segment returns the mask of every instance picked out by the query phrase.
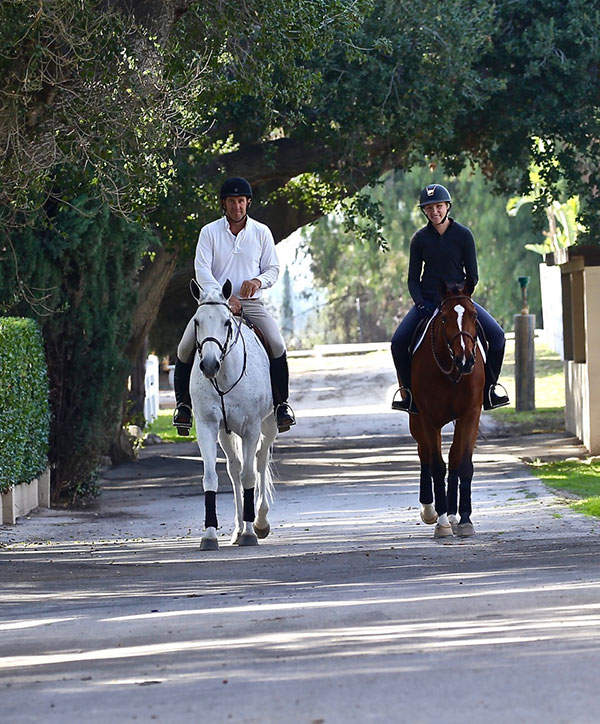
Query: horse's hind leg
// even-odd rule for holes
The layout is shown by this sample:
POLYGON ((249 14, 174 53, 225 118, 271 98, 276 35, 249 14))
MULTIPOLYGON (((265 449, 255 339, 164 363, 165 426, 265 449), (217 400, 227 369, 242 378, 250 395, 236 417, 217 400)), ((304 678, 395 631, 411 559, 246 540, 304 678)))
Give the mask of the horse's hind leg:
POLYGON ((478 426, 478 421, 464 416, 457 421, 454 437, 449 456, 449 470, 448 483, 450 512, 456 514, 458 506, 459 519, 456 525, 456 534, 463 537, 473 536, 475 532, 470 516, 472 511, 471 494, 471 488, 474 468, 472 458, 478 426), (458 481, 460 481, 459 489, 460 495, 457 502, 457 493, 458 481))
POLYGON ((202 458, 204 471, 203 476, 203 482, 205 509, 204 531, 201 539, 200 550, 218 550, 217 532, 218 524, 216 508, 216 496, 218 485, 218 479, 216 469, 216 436, 205 426, 197 425, 198 443, 202 458))
POLYGON ((458 503, 458 493, 459 479, 458 472, 449 468, 447 486, 447 498, 448 518, 454 532, 456 535, 458 521, 457 517, 458 503))
POLYGON ((453 535, 453 531, 452 526, 447 514, 448 510, 447 506, 446 487, 446 466, 441 453, 441 438, 440 440, 440 448, 434 455, 432 467, 432 472, 434 488, 435 507, 438 517, 438 521, 434 533, 435 538, 443 538, 453 535))
POLYGON ((254 530, 255 506, 256 462, 257 448, 261 430, 246 431, 242 439, 242 465, 240 477, 243 489, 242 528, 238 543, 241 546, 254 546, 258 544, 258 539, 254 530))
POLYGON ((234 519, 234 526, 231 538, 231 544, 238 544, 242 532, 243 522, 243 493, 240 479, 241 471, 241 462, 239 448, 239 437, 233 433, 228 434, 225 430, 221 429, 219 433, 219 441, 226 457, 228 475, 232 484, 235 510, 234 519))
POLYGON ((272 493, 272 477, 270 469, 270 464, 271 446, 277 434, 277 429, 274 416, 272 415, 262 423, 262 437, 256 457, 258 478, 257 495, 256 516, 254 522, 254 530, 258 538, 262 539, 268 536, 270 532, 270 526, 267 517, 269 509, 269 503, 272 493))

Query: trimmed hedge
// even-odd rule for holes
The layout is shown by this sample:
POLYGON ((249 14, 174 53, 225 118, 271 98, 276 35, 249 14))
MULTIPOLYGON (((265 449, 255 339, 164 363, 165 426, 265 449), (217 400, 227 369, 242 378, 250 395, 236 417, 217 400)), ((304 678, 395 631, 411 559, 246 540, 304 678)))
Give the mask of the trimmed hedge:
POLYGON ((33 319, 0 317, 0 493, 5 492, 13 485, 27 483, 40 475, 47 468, 50 420, 48 397, 48 377, 43 340, 38 326, 33 319))

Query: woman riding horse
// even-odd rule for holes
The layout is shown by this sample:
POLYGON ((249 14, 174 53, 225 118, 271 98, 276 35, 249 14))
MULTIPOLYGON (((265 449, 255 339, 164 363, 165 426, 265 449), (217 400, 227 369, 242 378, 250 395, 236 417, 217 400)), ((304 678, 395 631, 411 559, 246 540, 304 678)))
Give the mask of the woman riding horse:
MULTIPOLYGON (((472 232, 449 216, 452 200, 448 190, 440 184, 429 184, 420 193, 419 205, 429 222, 414 234, 411 241, 408 275, 408 286, 414 305, 397 328, 392 338, 391 349, 400 387, 401 399, 394 399, 391 408, 416 414, 418 410, 413 400, 411 388, 411 362, 409 347, 419 321, 431 317, 441 299, 440 295, 443 282, 463 283, 466 279, 474 288, 478 280, 477 259, 474 238, 472 232)), ((504 331, 492 316, 480 305, 476 303, 478 318, 489 344, 486 363, 483 408, 488 410, 509 404, 508 395, 497 392, 496 385, 502 366, 505 344, 504 331)))

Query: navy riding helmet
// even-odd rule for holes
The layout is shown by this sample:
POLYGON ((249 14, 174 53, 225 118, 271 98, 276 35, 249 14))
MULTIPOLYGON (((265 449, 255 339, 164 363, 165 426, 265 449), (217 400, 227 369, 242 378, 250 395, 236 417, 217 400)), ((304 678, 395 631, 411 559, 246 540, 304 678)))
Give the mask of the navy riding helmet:
POLYGON ((253 195, 252 189, 250 184, 246 179, 239 177, 231 177, 226 180, 221 187, 220 196, 221 200, 227 197, 236 196, 245 196, 249 199, 252 199, 253 195))
POLYGON ((452 199, 448 190, 442 184, 430 184, 423 189, 420 194, 418 206, 422 209, 426 206, 431 204, 444 202, 452 204, 452 199))

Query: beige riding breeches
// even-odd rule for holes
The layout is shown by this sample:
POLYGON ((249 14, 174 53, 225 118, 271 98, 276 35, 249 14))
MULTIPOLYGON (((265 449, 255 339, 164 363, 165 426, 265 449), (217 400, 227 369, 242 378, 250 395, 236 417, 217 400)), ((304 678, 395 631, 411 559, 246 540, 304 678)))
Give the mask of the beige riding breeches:
MULTIPOLYGON (((280 358, 286 351, 285 343, 276 322, 267 310, 261 300, 241 300, 243 313, 250 323, 258 328, 263 334, 272 352, 274 358, 280 358)), ((177 356, 183 362, 192 363, 195 347, 193 317, 188 323, 186 327, 177 349, 177 356)))

